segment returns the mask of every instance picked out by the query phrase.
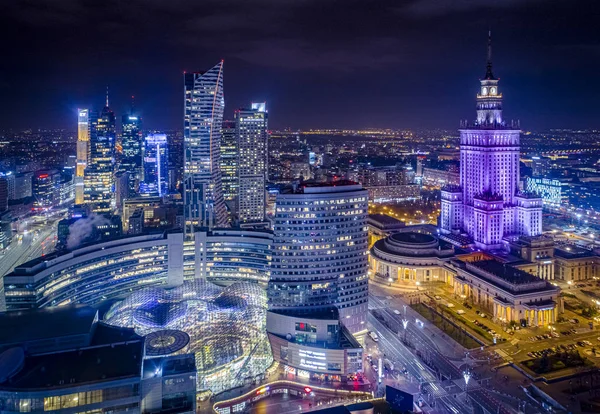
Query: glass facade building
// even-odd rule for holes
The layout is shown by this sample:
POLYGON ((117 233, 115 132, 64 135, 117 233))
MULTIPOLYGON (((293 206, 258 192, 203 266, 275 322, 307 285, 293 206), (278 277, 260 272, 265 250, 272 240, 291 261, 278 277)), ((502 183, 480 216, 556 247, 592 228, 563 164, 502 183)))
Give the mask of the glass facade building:
POLYGON ((332 184, 306 184, 295 190, 277 195, 274 229, 274 247, 272 268, 268 291, 270 309, 303 309, 310 310, 323 309, 334 305, 339 311, 341 321, 353 334, 366 329, 366 319, 368 307, 368 251, 367 228, 368 192, 359 184, 341 180, 332 184))
POLYGON ((111 212, 113 208, 114 174, 114 157, 116 136, 115 117, 113 111, 108 107, 108 100, 99 117, 96 112, 89 112, 89 119, 90 131, 89 135, 90 155, 89 164, 85 170, 84 181, 84 203, 89 205, 93 212, 111 212))
POLYGON ((223 195, 220 166, 221 131, 223 119, 224 104, 223 83, 223 61, 204 73, 184 73, 184 183, 185 187, 184 196, 185 217, 195 225, 210 227, 221 227, 227 225, 227 214, 223 195))
POLYGON ((153 134, 146 137, 144 143, 144 154, 143 158, 144 164, 144 176, 143 183, 140 184, 140 193, 145 195, 156 196, 162 196, 168 194, 168 151, 167 138, 165 134, 153 134))
POLYGON ((129 173, 128 182, 128 197, 132 197, 136 195, 142 175, 142 152, 143 148, 142 127, 142 118, 133 113, 122 116, 121 154, 119 165, 119 171, 125 172, 129 173))
POLYGON ((221 151, 221 157, 220 166, 222 178, 223 192, 225 201, 232 209, 235 203, 228 203, 236 200, 238 189, 237 146, 236 123, 235 121, 224 121, 222 129, 222 137, 220 149, 221 151))
POLYGON ((193 240, 184 240, 181 232, 126 237, 82 247, 72 251, 51 254, 17 266, 13 272, 4 276, 6 310, 32 309, 76 303, 95 305, 108 299, 115 299, 144 287, 175 286, 181 285, 184 280, 206 279, 222 285, 245 281, 265 286, 270 276, 272 233, 264 231, 227 230, 196 232, 193 240))
POLYGON ((264 221, 266 208, 266 186, 268 170, 268 116, 265 103, 253 103, 250 109, 242 109, 235 111, 237 141, 238 167, 238 184, 237 213, 240 223, 247 223, 264 221))
POLYGON ((146 337, 146 355, 167 355, 181 353, 194 353, 196 362, 198 391, 207 390, 217 393, 244 385, 248 379, 254 379, 263 374, 272 363, 273 359, 265 328, 267 303, 265 291, 256 284, 238 283, 222 288, 204 280, 187 281, 173 289, 147 288, 135 292, 122 301, 113 305, 106 314, 104 321, 111 325, 135 328, 136 333, 146 337))
POLYGON ((76 170, 74 179, 75 185, 75 204, 83 204, 84 200, 84 172, 89 160, 89 154, 90 150, 89 145, 89 109, 78 109, 78 133, 76 155, 76 170))

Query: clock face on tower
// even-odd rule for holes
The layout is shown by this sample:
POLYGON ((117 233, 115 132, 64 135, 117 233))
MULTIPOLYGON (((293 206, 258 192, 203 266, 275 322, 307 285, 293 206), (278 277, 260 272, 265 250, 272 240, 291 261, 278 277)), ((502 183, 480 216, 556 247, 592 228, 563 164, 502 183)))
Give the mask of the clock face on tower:
POLYGON ((490 93, 491 95, 495 95, 496 93, 496 89, 497 88, 494 87, 490 88, 490 93))
POLYGON ((487 95, 488 91, 486 87, 482 88, 482 95, 485 95, 483 96, 487 95))

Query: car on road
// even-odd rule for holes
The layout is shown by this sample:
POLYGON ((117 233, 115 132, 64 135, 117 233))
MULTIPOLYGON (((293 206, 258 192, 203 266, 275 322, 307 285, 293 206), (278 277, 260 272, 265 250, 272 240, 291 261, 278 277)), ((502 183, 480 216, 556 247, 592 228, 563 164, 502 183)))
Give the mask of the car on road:
POLYGON ((394 310, 394 312, 393 310, 394 314, 399 315, 402 313, 398 310, 394 310))
POLYGON ((460 315, 461 315, 465 313, 465 311, 461 309, 460 309, 455 312, 460 315))
POLYGON ((441 296, 437 295, 433 297, 437 300, 441 300, 442 299, 441 296))

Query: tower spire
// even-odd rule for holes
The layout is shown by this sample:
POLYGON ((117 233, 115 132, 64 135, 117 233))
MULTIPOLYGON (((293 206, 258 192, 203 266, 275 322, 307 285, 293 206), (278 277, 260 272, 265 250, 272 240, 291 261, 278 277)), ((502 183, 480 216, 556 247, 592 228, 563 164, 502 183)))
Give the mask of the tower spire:
POLYGON ((492 47, 491 28, 488 32, 488 36, 487 55, 487 62, 485 79, 495 79, 492 70, 492 47))
POLYGON ((106 89, 106 106, 108 109, 109 105, 109 88, 107 84, 106 89))

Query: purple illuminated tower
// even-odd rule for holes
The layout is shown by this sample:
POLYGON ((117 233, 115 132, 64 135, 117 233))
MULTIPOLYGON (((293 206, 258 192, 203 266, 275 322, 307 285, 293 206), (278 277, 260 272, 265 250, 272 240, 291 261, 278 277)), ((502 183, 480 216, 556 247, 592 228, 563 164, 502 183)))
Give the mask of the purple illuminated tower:
POLYGON ((477 120, 473 123, 462 122, 460 132, 460 186, 442 188, 441 233, 467 236, 477 248, 488 250, 502 248, 502 239, 506 236, 519 235, 536 236, 542 233, 542 200, 537 195, 519 192, 520 129, 518 123, 507 124, 502 118, 502 96, 498 88, 499 79, 494 76, 492 69, 490 32, 488 39, 487 67, 485 76, 481 81, 480 91, 477 96, 477 120))

